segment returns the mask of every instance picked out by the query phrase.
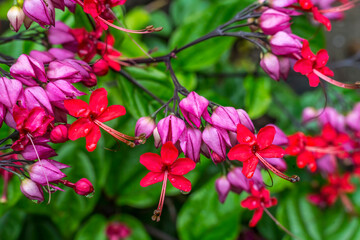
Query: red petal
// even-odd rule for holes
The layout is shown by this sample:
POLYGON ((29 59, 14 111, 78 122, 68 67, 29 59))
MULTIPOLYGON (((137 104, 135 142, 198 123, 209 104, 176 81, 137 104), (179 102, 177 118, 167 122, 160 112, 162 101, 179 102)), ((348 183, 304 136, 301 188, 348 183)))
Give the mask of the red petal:
POLYGON ((239 145, 235 145, 233 148, 232 147, 228 153, 228 158, 231 160, 246 161, 253 156, 254 156, 253 154, 250 146, 242 144, 237 144, 239 145))
POLYGON ((312 87, 317 87, 320 81, 319 77, 315 74, 313 73, 309 73, 307 76, 309 80, 309 85, 312 87))
POLYGON ((252 218, 249 224, 250 227, 255 227, 258 222, 261 218, 263 214, 263 208, 260 208, 256 209, 252 218))
POLYGON ((161 156, 163 164, 168 165, 172 165, 177 158, 179 154, 177 149, 172 142, 166 142, 163 146, 161 150, 161 156))
POLYGON ((161 159, 161 158, 158 154, 152 153, 145 153, 140 156, 140 163, 146 167, 149 170, 153 172, 163 172, 162 167, 163 169, 163 165, 161 159))
POLYGON ((255 157, 254 157, 247 161, 244 161, 243 163, 243 167, 242 172, 247 178, 251 178, 253 176, 256 169, 258 163, 258 159, 255 157))
POLYGON ((91 111, 99 115, 103 113, 107 107, 108 103, 107 95, 107 91, 103 88, 98 88, 100 89, 97 89, 91 94, 89 104, 91 111))
POLYGON ((313 61, 315 61, 316 57, 314 53, 312 52, 310 48, 309 43, 306 39, 305 41, 304 39, 302 48, 301 52, 301 56, 302 54, 303 58, 313 61))
POLYGON ((270 146, 266 148, 259 151, 257 152, 264 158, 280 158, 284 156, 285 154, 285 150, 282 148, 276 145, 270 145, 270 146))
POLYGON ((171 174, 178 175, 182 175, 186 174, 190 171, 194 169, 196 166, 195 162, 192 160, 188 158, 179 158, 170 166, 169 173, 171 174))
POLYGON ((328 76, 332 77, 334 76, 334 72, 330 69, 328 67, 324 67, 317 70, 319 71, 325 75, 328 76))
POLYGON ((324 49, 320 49, 322 50, 319 50, 316 56, 316 63, 315 68, 320 68, 324 67, 327 63, 329 59, 329 56, 326 50, 324 49))
POLYGON ((85 102, 83 100, 77 99, 71 99, 67 100, 64 100, 64 105, 67 110, 69 113, 71 115, 75 117, 86 117, 89 115, 90 111, 89 105, 85 102))
POLYGON ((101 115, 96 118, 98 121, 103 122, 109 121, 121 116, 122 116, 126 114, 126 108, 120 105, 113 105, 106 108, 101 115))
POLYGON ((254 145, 252 144, 256 143, 256 139, 254 135, 248 128, 241 124, 238 124, 237 127, 237 139, 240 144, 245 144, 254 145))
POLYGON ((89 133, 85 138, 86 138, 86 147, 89 152, 91 152, 95 150, 97 146, 97 144, 100 138, 101 138, 101 134, 100 129, 98 126, 95 125, 94 124, 89 133))
POLYGON ((246 199, 241 202, 241 206, 244 208, 248 208, 249 210, 253 210, 257 208, 261 207, 259 198, 252 196, 247 197, 246 199))
POLYGON ((308 151, 305 151, 300 154, 299 155, 297 158, 297 166, 300 168, 304 168, 309 162, 313 162, 315 161, 314 157, 312 153, 308 151))
POLYGON ((262 128, 257 135, 257 141, 260 148, 261 149, 267 148, 267 147, 271 145, 274 139, 276 132, 275 128, 271 126, 267 126, 263 128, 262 128))
POLYGON ((170 182, 171 182, 174 187, 185 192, 190 192, 191 190, 191 182, 189 180, 182 176, 175 175, 169 174, 168 178, 170 182))
POLYGON ((69 139, 74 141, 75 140, 79 138, 84 137, 89 133, 93 126, 95 126, 93 122, 92 122, 87 118, 81 118, 77 120, 69 127, 68 134, 69 139))
POLYGON ((299 59, 295 64, 293 68, 295 72, 298 72, 304 75, 311 73, 313 70, 313 62, 307 59, 299 59))
POLYGON ((313 7, 312 10, 314 17, 314 19, 318 21, 320 23, 324 25, 327 29, 329 32, 331 29, 331 24, 330 20, 323 15, 319 12, 317 7, 313 7))
POLYGON ((164 180, 164 174, 162 171, 161 173, 155 172, 150 172, 142 178, 140 182, 140 186, 145 187, 147 187, 148 186, 164 180))

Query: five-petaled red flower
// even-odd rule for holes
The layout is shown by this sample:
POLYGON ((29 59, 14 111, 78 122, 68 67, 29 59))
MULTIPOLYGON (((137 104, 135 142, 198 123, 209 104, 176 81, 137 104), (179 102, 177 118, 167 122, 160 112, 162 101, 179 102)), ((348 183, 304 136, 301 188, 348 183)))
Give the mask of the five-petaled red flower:
POLYGON ((310 87, 317 87, 320 81, 319 77, 319 73, 331 77, 335 75, 326 65, 328 61, 329 57, 327 51, 324 49, 319 50, 316 55, 312 52, 309 46, 309 42, 306 40, 304 40, 301 52, 302 58, 297 61, 294 66, 294 71, 299 72, 304 75, 308 76, 310 87))
POLYGON ((251 196, 249 196, 244 200, 241 202, 241 206, 250 210, 255 210, 254 214, 249 224, 250 227, 255 227, 258 222, 261 218, 263 214, 264 208, 268 208, 273 206, 277 204, 277 199, 275 198, 271 198, 270 196, 270 192, 266 189, 263 186, 260 190, 256 189, 255 185, 251 182, 251 196))
POLYGON ((167 178, 172 184, 172 185, 180 190, 187 192, 191 191, 191 182, 183 176, 195 168, 196 165, 194 161, 188 158, 181 158, 177 159, 179 154, 177 149, 171 141, 165 143, 162 147, 161 152, 161 157, 157 154, 153 153, 146 153, 140 156, 140 163, 144 165, 150 171, 140 182, 140 186, 145 187, 163 181, 162 189, 158 206, 153 215, 152 218, 155 221, 160 221, 160 218, 164 202, 166 188, 167 178))
POLYGON ((191 182, 183 176, 195 168, 196 165, 194 161, 188 158, 181 158, 177 159, 179 154, 177 149, 172 142, 166 142, 162 147, 161 152, 161 156, 157 154, 153 153, 146 153, 140 156, 140 163, 144 165, 150 172, 141 180, 140 184, 142 187, 146 187, 152 184, 163 181, 167 181, 167 177, 172 184, 172 185, 180 190, 187 192, 191 191, 191 182))
POLYGON ((120 105, 114 105, 107 107, 108 103, 107 95, 107 91, 103 88, 99 88, 91 94, 89 104, 82 100, 78 99, 72 99, 64 101, 65 108, 69 111, 69 114, 73 116, 79 118, 69 127, 68 138, 74 141, 79 138, 84 137, 86 138, 86 147, 88 151, 93 151, 96 147, 99 140, 101 136, 100 127, 102 128, 110 134, 120 140, 126 142, 124 139, 124 135, 112 129, 104 124, 103 123, 114 119, 125 114, 126 112, 125 108, 120 105))
MULTIPOLYGON (((275 128, 271 126, 267 126, 261 129, 260 130, 256 137, 251 131, 242 124, 237 124, 237 140, 240 143, 229 150, 228 157, 231 160, 238 160, 243 162, 243 168, 242 172, 247 178, 251 178, 253 175, 257 166, 259 160, 267 167, 271 170, 274 171, 269 163, 262 158, 281 158, 286 152, 280 147, 272 144, 276 132, 275 128)), ((277 172, 273 172, 277 174, 277 172)))

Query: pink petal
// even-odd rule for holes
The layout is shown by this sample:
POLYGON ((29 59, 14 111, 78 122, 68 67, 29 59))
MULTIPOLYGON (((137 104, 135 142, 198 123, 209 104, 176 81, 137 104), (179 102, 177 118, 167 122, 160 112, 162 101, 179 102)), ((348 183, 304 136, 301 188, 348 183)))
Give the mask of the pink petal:
POLYGON ((191 182, 189 180, 182 176, 175 175, 169 174, 168 178, 170 182, 171 182, 174 187, 185 192, 190 192, 191 190, 191 182))
POLYGON ((169 173, 175 175, 184 175, 188 173, 189 171, 193 170, 196 166, 195 162, 192 160, 188 158, 179 158, 170 166, 169 173))
POLYGON ((149 170, 153 172, 163 172, 163 165, 161 157, 157 154, 153 153, 145 153, 140 156, 140 163, 146 167, 149 170))
POLYGON ((67 111, 68 109, 69 114, 75 117, 86 117, 89 115, 90 111, 89 105, 85 102, 83 100, 77 99, 70 99, 68 100, 64 100, 64 105, 66 109, 67 111))
POLYGON ((100 89, 97 89, 91 94, 89 104, 91 111, 99 115, 103 113, 107 107, 108 103, 107 95, 107 91, 103 88, 98 88, 100 89))
POLYGON ((179 154, 177 149, 172 142, 166 142, 163 146, 161 150, 161 156, 163 164, 168 165, 170 165, 174 163, 174 162, 177 158, 179 154))
POLYGON ((263 149, 271 145, 274 139, 276 132, 275 128, 271 126, 267 126, 263 128, 262 128, 257 135, 257 141, 260 148, 261 149, 263 149))
POLYGON ((140 182, 140 186, 145 187, 146 187, 153 184, 160 182, 164 180, 164 174, 162 171, 161 173, 155 172, 150 172, 142 178, 140 182))
POLYGON ((112 120, 118 117, 122 116, 126 114, 126 108, 120 105, 113 105, 108 107, 101 113, 102 114, 95 119, 101 122, 104 122, 112 120))

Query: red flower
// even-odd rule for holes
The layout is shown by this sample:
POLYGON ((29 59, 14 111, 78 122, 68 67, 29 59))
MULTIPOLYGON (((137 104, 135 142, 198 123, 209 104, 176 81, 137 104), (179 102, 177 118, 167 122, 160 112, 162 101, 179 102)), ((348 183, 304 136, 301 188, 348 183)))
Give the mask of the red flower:
POLYGON ((332 77, 335 74, 329 68, 325 66, 329 59, 329 55, 325 49, 318 51, 316 55, 311 51, 308 41, 304 40, 302 49, 301 50, 301 54, 302 58, 297 61, 294 66, 294 71, 302 74, 308 77, 310 86, 315 87, 319 84, 320 80, 319 77, 319 73, 323 75, 332 77))
POLYGON ((327 51, 324 49, 319 50, 316 55, 312 52, 309 46, 309 42, 307 40, 303 40, 303 46, 301 52, 302 58, 297 61, 294 66, 294 71, 299 72, 304 75, 308 76, 310 86, 315 87, 320 83, 319 76, 322 77, 321 75, 330 76, 334 76, 334 74, 326 65, 328 61, 329 57, 327 51))
POLYGON ((310 12, 310 10, 313 14, 315 20, 324 25, 327 29, 329 32, 331 29, 331 25, 330 20, 320 13, 320 12, 317 7, 314 6, 311 0, 299 0, 299 3, 301 7, 304 11, 310 12))
POLYGON ((260 130, 256 137, 251 131, 242 124, 237 124, 237 139, 239 143, 229 150, 228 157, 231 160, 238 160, 243 162, 243 167, 242 172, 247 178, 251 178, 253 175, 257 166, 259 160, 268 168, 276 174, 281 177, 285 179, 293 182, 298 181, 298 177, 290 178, 283 174, 264 159, 265 158, 280 158, 284 156, 285 152, 281 147, 272 144, 276 132, 275 128, 271 126, 267 126, 261 129, 260 130))
POLYGON ((145 187, 163 181, 163 185, 162 189, 159 203, 158 207, 154 212, 153 221, 159 221, 164 201, 167 180, 169 179, 173 186, 178 189, 187 192, 191 191, 191 182, 183 176, 195 168, 196 165, 194 161, 188 158, 181 158, 177 159, 179 154, 177 149, 172 142, 167 142, 162 146, 161 153, 161 157, 157 154, 153 153, 146 153, 140 156, 140 163, 144 165, 150 171, 140 182, 140 186, 145 187))
POLYGON ((259 190, 255 188, 254 183, 253 185, 251 181, 251 193, 252 195, 247 197, 246 199, 241 202, 241 206, 250 210, 255 210, 254 214, 249 224, 250 227, 255 227, 258 222, 261 218, 263 214, 264 208, 268 208, 273 206, 277 204, 277 199, 275 198, 271 198, 270 196, 270 192, 264 188, 264 187, 259 190))
POLYGON ((125 114, 126 112, 125 108, 120 105, 113 105, 108 107, 107 91, 103 88, 99 88, 91 94, 89 104, 88 104, 82 100, 76 99, 65 100, 64 104, 70 115, 78 118, 69 128, 68 136, 70 140, 75 140, 82 137, 86 137, 86 147, 88 151, 94 151, 101 136, 100 127, 117 139, 131 146, 135 144, 126 140, 135 140, 136 138, 127 136, 107 126, 103 123, 114 119, 125 114))
POLYGON ((353 207, 351 203, 346 194, 347 193, 351 193, 355 191, 355 187, 350 182, 350 177, 351 177, 350 173, 346 173, 342 176, 335 174, 331 174, 328 179, 329 183, 328 185, 322 187, 319 194, 313 194, 308 196, 309 201, 321 207, 334 205, 339 196, 348 211, 351 212, 353 211, 353 207))

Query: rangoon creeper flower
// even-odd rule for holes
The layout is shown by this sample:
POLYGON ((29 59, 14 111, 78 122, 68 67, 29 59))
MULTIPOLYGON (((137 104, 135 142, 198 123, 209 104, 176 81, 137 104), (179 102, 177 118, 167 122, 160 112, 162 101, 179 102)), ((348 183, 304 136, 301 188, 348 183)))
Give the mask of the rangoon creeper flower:
POLYGON ((171 141, 174 145, 177 142, 186 128, 185 122, 181 119, 171 114, 167 117, 163 119, 160 120, 157 125, 157 130, 159 134, 161 139, 161 143, 164 144, 169 141, 171 141))
POLYGON ((21 192, 28 198, 31 200, 41 202, 45 201, 44 200, 43 191, 41 186, 30 179, 29 179, 26 178, 21 181, 20 188, 21 192))
POLYGON ((100 128, 101 128, 117 139, 127 144, 132 147, 136 145, 130 141, 143 139, 145 136, 137 137, 131 137, 117 131, 109 127, 103 123, 112 120, 125 114, 126 112, 125 108, 120 105, 113 105, 108 107, 107 91, 103 88, 99 88, 91 94, 89 104, 82 100, 78 99, 72 99, 64 101, 65 108, 69 111, 69 114, 77 118, 79 118, 69 127, 68 134, 69 139, 74 141, 79 138, 84 137, 86 138, 86 147, 89 152, 94 151, 101 136, 100 128))
POLYGON ((186 120, 190 125, 194 124, 197 128, 199 128, 201 124, 201 117, 203 117, 207 122, 212 123, 211 120, 209 113, 207 110, 209 103, 209 101, 205 98, 199 95, 195 92, 190 92, 187 97, 182 100, 181 100, 179 105, 182 113, 186 120))
POLYGON ((267 126, 261 129, 260 130, 256 137, 253 133, 248 130, 244 125, 238 123, 237 130, 237 140, 240 143, 229 150, 228 157, 231 160, 238 160, 243 162, 243 169, 242 171, 247 178, 251 178, 254 174, 259 160, 270 170, 280 177, 286 180, 293 182, 299 181, 299 176, 294 176, 290 177, 286 176, 264 159, 265 158, 280 158, 284 156, 285 152, 281 147, 272 144, 276 132, 275 128, 271 126, 267 126))
POLYGON ((255 227, 258 222, 261 218, 263 214, 264 208, 268 208, 273 206, 277 204, 277 199, 275 198, 271 198, 270 195, 269 191, 263 187, 261 189, 257 189, 253 184, 251 187, 251 195, 241 202, 241 206, 250 210, 255 210, 254 214, 249 224, 250 227, 255 227))
POLYGON ((163 181, 159 204, 152 217, 152 221, 160 221, 160 218, 164 202, 167 180, 171 182, 174 187, 182 191, 187 192, 191 191, 191 182, 183 176, 195 168, 196 165, 194 161, 188 158, 181 158, 177 159, 179 154, 178 151, 172 142, 167 142, 162 146, 161 153, 161 157, 157 154, 153 153, 146 153, 140 156, 140 163, 146 167, 150 171, 140 182, 140 186, 145 187, 163 181))
POLYGON ((295 64, 294 67, 294 71, 299 72, 304 75, 309 79, 309 83, 311 87, 317 87, 320 81, 319 76, 323 78, 322 76, 330 76, 330 77, 334 76, 333 71, 326 67, 329 57, 327 51, 324 49, 319 50, 316 55, 312 52, 309 46, 309 42, 307 40, 303 40, 303 46, 301 52, 302 59, 301 57, 295 64))

